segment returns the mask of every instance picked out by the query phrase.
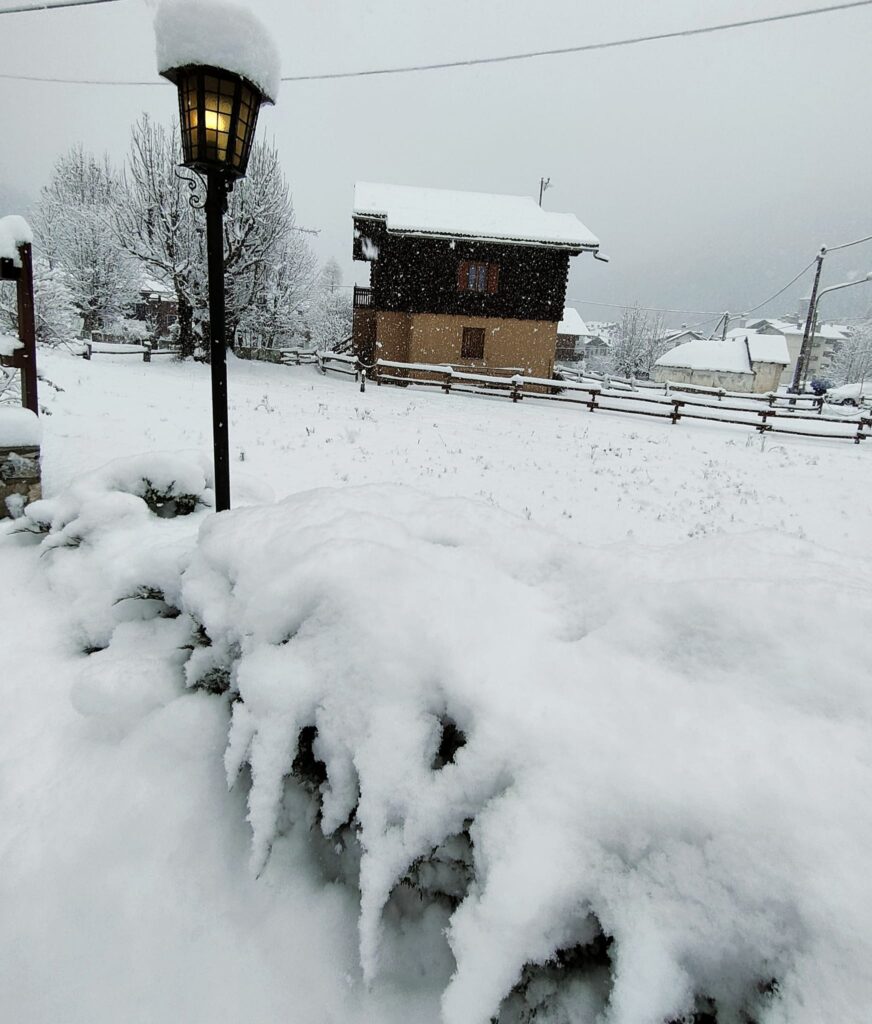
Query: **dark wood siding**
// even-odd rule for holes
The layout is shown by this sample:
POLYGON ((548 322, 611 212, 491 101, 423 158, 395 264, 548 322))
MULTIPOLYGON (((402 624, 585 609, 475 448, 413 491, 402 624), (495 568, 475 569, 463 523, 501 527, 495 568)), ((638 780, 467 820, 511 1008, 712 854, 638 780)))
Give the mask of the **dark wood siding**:
POLYGON ((566 251, 537 246, 510 245, 480 242, 414 238, 387 234, 382 224, 369 221, 355 221, 355 258, 363 258, 361 240, 366 237, 379 254, 371 262, 370 280, 374 308, 381 310, 415 313, 431 313, 554 321, 560 321, 563 315, 570 255, 566 251), (463 261, 486 263, 494 267, 488 274, 488 290, 481 292, 459 290, 463 261))

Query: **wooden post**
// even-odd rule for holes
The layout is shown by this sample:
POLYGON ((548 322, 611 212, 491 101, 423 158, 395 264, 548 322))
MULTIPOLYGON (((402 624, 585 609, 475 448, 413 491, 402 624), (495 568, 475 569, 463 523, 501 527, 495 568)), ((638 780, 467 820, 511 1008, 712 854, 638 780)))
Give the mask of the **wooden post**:
POLYGON ((39 414, 36 356, 35 317, 33 289, 32 252, 29 242, 18 246, 21 269, 17 284, 18 332, 24 347, 20 354, 20 364, 22 405, 37 415, 39 414))

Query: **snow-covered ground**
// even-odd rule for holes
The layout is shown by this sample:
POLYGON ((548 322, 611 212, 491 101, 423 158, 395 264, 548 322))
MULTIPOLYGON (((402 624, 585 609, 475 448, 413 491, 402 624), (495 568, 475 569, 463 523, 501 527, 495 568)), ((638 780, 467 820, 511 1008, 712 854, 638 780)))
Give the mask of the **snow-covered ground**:
POLYGON ((559 406, 370 386, 363 395, 347 377, 230 360, 232 491, 238 512, 157 520, 133 494, 139 475, 168 473, 183 491, 202 493, 211 443, 208 368, 99 355, 90 362, 49 352, 40 368, 63 392, 43 386, 44 478, 55 534, 0 538, 3 717, 0 727, 0 1018, 33 1022, 345 1022, 485 1024, 526 966, 587 943, 601 930, 613 939, 611 964, 543 971, 502 1014, 514 1024, 535 1004, 542 1024, 657 1023, 693 1009, 696 996, 769 1022, 863 1021, 872 1000, 872 895, 866 867, 872 839, 869 666, 872 662, 869 449, 844 442, 763 438, 740 427, 669 423, 559 406), (468 832, 476 877, 459 908, 403 898, 395 886, 434 846, 450 853, 468 832), (315 723, 327 777, 317 818, 301 786, 283 790, 300 728, 315 723), (136 583, 159 590, 181 616, 154 617, 126 598, 136 583), (447 715, 468 740, 444 768, 429 768, 447 715), (185 686, 229 665, 239 702, 185 686), (355 812, 363 903, 349 877, 347 819, 355 812), (192 621, 212 642, 187 656, 192 621), (144 460, 101 471, 106 462, 135 455, 144 460))

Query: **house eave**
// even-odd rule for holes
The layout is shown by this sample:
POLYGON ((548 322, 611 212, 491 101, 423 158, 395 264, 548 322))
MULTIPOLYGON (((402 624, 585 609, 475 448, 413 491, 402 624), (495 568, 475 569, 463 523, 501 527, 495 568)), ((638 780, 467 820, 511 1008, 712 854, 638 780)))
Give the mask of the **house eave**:
POLYGON ((467 234, 460 232, 443 232, 409 229, 394 229, 387 226, 386 217, 355 212, 353 216, 355 221, 368 221, 381 226, 389 236, 494 244, 545 248, 568 252, 572 255, 578 255, 584 252, 598 252, 600 243, 583 243, 501 236, 486 234, 467 234))

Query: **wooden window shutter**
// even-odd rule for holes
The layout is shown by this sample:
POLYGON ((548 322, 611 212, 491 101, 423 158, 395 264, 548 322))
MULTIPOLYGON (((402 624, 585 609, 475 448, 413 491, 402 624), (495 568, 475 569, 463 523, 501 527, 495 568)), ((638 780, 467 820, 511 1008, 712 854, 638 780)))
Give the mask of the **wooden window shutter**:
POLYGON ((468 290, 468 283, 469 261, 465 260, 461 260, 459 264, 457 282, 458 291, 464 291, 468 290))
POLYGON ((487 292, 490 294, 494 294, 498 291, 499 271, 499 265, 494 263, 489 263, 487 271, 487 292))

